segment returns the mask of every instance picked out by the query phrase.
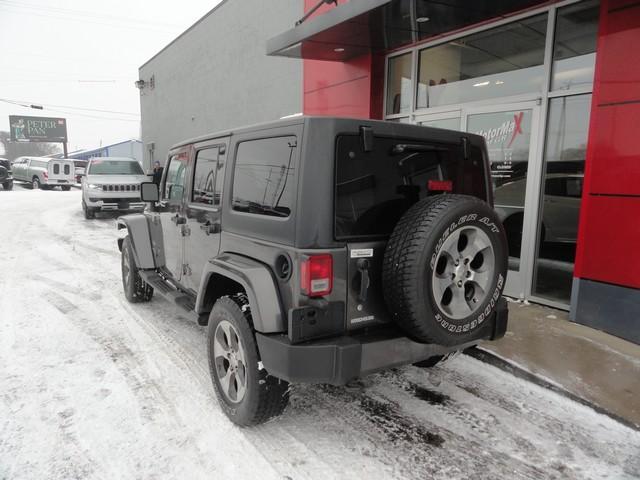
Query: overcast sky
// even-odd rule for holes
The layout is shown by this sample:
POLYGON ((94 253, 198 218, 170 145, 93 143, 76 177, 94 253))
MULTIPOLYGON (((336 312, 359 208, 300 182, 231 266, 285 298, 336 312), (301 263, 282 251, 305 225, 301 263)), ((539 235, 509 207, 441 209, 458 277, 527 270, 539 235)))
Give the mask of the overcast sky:
POLYGON ((139 94, 133 83, 138 77, 138 67, 215 6, 220 0, 155 1, 131 0, 0 0, 0 99, 44 105, 43 111, 0 102, 0 130, 9 131, 8 115, 15 114, 64 117, 68 119, 69 151, 96 147, 132 138, 139 138, 139 94))

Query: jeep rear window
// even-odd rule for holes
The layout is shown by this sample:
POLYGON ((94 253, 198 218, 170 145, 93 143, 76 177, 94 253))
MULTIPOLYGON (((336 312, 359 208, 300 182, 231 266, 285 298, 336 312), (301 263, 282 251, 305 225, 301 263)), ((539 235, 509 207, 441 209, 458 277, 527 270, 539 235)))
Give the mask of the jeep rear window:
POLYGON ((427 187, 429 180, 451 180, 454 194, 464 192, 467 183, 466 193, 484 197, 482 152, 476 147, 472 147, 472 159, 465 163, 465 172, 460 172, 463 153, 461 144, 431 143, 417 140, 374 136, 373 151, 367 152, 363 150, 361 137, 357 135, 341 135, 336 139, 335 239, 363 237, 384 237, 390 234, 400 218, 409 207, 430 193, 427 187), (414 146, 399 153, 397 146, 403 144, 414 146))
POLYGON ((137 161, 107 160, 95 160, 90 163, 89 171, 88 174, 93 175, 143 175, 144 173, 140 165, 137 161))

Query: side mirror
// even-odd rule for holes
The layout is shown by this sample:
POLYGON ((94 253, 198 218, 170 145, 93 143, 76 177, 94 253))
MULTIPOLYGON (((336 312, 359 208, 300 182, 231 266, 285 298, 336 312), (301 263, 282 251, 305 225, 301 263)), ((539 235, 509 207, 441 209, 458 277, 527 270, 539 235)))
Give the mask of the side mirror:
POLYGON ((142 201, 147 202, 159 202, 159 192, 158 185, 152 182, 142 182, 141 185, 141 197, 142 201))

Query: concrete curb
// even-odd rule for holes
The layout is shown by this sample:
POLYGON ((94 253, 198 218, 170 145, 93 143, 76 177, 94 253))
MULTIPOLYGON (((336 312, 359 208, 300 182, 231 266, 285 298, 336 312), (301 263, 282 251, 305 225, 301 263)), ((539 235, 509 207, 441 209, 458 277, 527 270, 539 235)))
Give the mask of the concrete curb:
POLYGON ((544 388, 552 391, 591 409, 600 414, 605 415, 617 422, 622 424, 636 431, 640 431, 640 426, 629 420, 607 410, 602 407, 572 393, 528 371, 501 358, 486 350, 476 347, 471 347, 463 351, 463 353, 498 368, 524 380, 531 382, 544 388))

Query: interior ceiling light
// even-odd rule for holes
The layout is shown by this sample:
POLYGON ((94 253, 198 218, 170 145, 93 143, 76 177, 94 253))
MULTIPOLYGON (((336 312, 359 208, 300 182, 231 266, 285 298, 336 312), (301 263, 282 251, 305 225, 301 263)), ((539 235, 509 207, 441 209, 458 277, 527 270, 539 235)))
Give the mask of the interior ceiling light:
POLYGON ((428 17, 423 17, 425 16, 416 18, 416 22, 419 23, 425 23, 429 21, 431 19, 428 17))
POLYGON ((344 48, 340 47, 336 48, 334 48, 334 52, 344 52, 345 50, 344 48))

